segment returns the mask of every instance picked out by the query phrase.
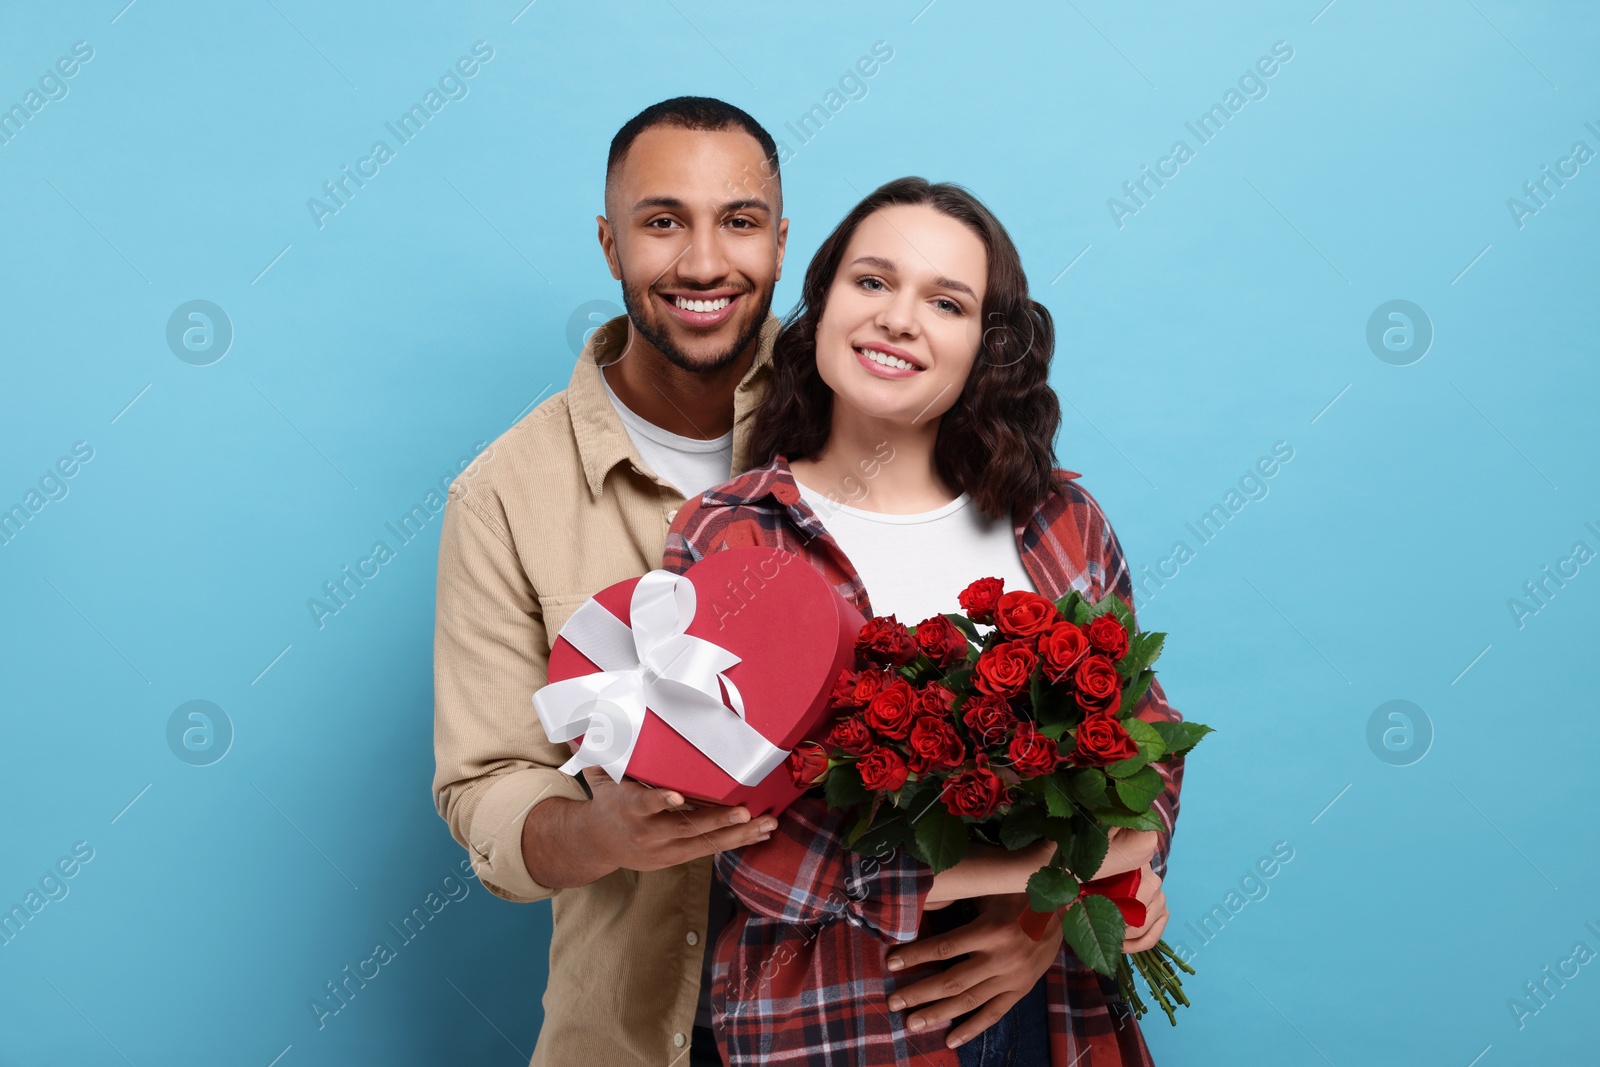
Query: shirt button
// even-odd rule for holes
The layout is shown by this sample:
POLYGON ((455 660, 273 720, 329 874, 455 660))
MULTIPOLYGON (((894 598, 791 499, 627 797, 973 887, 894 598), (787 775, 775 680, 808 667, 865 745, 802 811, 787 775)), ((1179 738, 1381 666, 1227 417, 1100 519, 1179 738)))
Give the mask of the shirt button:
POLYGON ((686 1036, 682 1033, 675 1033, 673 1037, 674 1045, 678 1048, 683 1048, 686 1043, 686 1036))
POLYGON ((689 946, 693 946, 697 945, 699 940, 699 936, 697 932, 693 931, 689 931, 686 935, 686 940, 689 946))

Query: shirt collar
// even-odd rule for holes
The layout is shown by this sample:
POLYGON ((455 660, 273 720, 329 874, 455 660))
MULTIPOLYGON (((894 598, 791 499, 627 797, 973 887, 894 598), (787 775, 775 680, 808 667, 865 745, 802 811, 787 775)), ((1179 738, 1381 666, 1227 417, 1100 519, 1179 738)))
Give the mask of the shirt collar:
MULTIPOLYGON (((607 474, 621 462, 640 463, 637 452, 618 413, 607 396, 600 368, 619 356, 629 336, 630 327, 626 314, 610 319, 594 331, 576 362, 567 392, 567 403, 585 478, 594 497, 601 495, 607 474)), ((750 416, 771 371, 772 348, 783 323, 771 311, 764 322, 753 363, 735 389, 733 458, 735 471, 743 464, 750 416)))

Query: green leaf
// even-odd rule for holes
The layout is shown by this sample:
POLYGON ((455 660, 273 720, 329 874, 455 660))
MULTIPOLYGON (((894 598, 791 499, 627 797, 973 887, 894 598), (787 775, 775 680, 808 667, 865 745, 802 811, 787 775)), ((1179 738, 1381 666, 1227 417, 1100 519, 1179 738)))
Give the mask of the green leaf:
POLYGON ((1156 672, 1148 669, 1142 669, 1129 683, 1121 696, 1120 709, 1131 714, 1136 710, 1138 704, 1148 690, 1156 672))
POLYGON ((1058 772, 1044 778, 1046 784, 1044 793, 1048 812, 1051 816, 1062 817, 1070 816, 1073 811, 1061 774, 1058 772))
POLYGON ((1121 721, 1124 728, 1139 747, 1140 753, 1148 760, 1158 760, 1166 754, 1166 746, 1161 734, 1149 723, 1133 715, 1121 721))
POLYGON ((1044 833, 1045 819, 1043 815, 1035 806, 1018 804, 1013 806, 1002 821, 1000 829, 1000 841, 1005 848, 1011 851, 1019 851, 1040 840, 1044 833))
POLYGON ((1134 814, 1113 810, 1096 810, 1093 816, 1102 823, 1114 826, 1121 826, 1132 829, 1161 831, 1165 828, 1157 812, 1150 810, 1134 814))
POLYGON ((1162 721, 1150 725, 1161 735, 1168 756, 1182 756, 1191 749, 1207 734, 1214 732, 1212 728, 1199 723, 1185 721, 1181 722, 1162 721))
POLYGON ((1109 835, 1104 829, 1081 818, 1075 821, 1074 832, 1069 843, 1063 847, 1063 861, 1068 868, 1085 880, 1090 880, 1103 864, 1109 849, 1109 835))
POLYGON ((1117 779, 1131 776, 1147 765, 1149 761, 1145 754, 1141 753, 1135 756, 1106 765, 1105 773, 1113 779, 1117 779))
POLYGON ((1067 616, 1072 622, 1081 625, 1086 624, 1096 614, 1087 600, 1079 596, 1072 606, 1071 614, 1067 616))
POLYGON ((1087 607, 1081 593, 1075 589, 1071 589, 1055 601, 1055 605, 1065 619, 1072 621, 1077 621, 1075 615, 1080 607, 1087 607))
POLYGON ((1030 907, 1041 913, 1049 913, 1066 906, 1076 899, 1080 888, 1078 881, 1067 871, 1059 867, 1047 866, 1030 875, 1027 885, 1030 907))
POLYGON ((1064 721, 1057 721, 1038 726, 1038 732, 1044 736, 1059 742, 1066 733, 1072 728, 1070 724, 1064 721))
POLYGON ((1107 786, 1106 775, 1101 770, 1091 768, 1074 771, 1069 776, 1069 793, 1084 804, 1092 806, 1100 804, 1105 799, 1107 786))
POLYGON ((1107 897, 1091 893, 1068 910, 1063 916, 1063 931, 1066 942, 1084 963, 1097 972, 1108 977, 1113 975, 1122 955, 1121 948, 1126 930, 1125 923, 1119 910, 1107 897))
POLYGON ((1046 688, 1048 684, 1043 677, 1042 671, 1036 669, 1031 679, 1029 689, 1029 706, 1034 712, 1034 719, 1037 720, 1046 700, 1046 688))
POLYGON ((947 688, 961 695, 973 672, 970 667, 957 667, 946 673, 940 681, 947 688))
POLYGON ((875 824, 865 831, 850 848, 860 855, 881 857, 908 845, 912 835, 910 822, 897 813, 892 813, 887 816, 880 815, 875 824))
POLYGON ((944 613, 945 617, 973 643, 980 643, 982 639, 974 623, 965 615, 953 613, 944 613))
POLYGON ((938 873, 953 866, 964 856, 968 841, 967 827, 960 818, 951 815, 940 807, 936 806, 915 823, 915 843, 918 856, 938 873))
POLYGON ((1166 786, 1162 778, 1154 768, 1146 766, 1130 777, 1117 779, 1114 786, 1121 801, 1135 812, 1145 811, 1166 786))
POLYGON ((828 775, 825 786, 825 797, 829 808, 842 808, 851 807, 865 803, 870 799, 870 795, 863 785, 855 763, 837 765, 828 775))

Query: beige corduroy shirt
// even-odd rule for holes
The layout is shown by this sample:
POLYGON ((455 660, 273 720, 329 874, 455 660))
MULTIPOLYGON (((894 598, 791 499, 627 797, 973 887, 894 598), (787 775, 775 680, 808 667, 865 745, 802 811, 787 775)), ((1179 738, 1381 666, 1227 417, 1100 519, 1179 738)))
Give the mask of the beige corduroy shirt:
MULTIPOLYGON (((521 831, 527 811, 549 796, 588 800, 583 784, 559 770, 571 751, 545 738, 530 698, 545 682, 550 642, 575 609, 599 589, 661 566, 666 533, 684 497, 646 468, 605 392, 599 365, 614 359, 629 335, 625 317, 617 317, 595 332, 579 357, 567 389, 546 400, 494 442, 451 484, 441 532, 435 634, 435 803, 455 839, 467 849, 484 887, 514 902, 552 901, 553 926, 543 1024, 532 1058, 533 1067, 603 1064, 607 1067, 662 1067, 685 1063, 701 978, 712 871, 709 858, 654 872, 617 871, 587 886, 554 890, 532 880, 521 856, 521 831)), ((769 313, 754 362, 734 393, 733 470, 744 470, 751 415, 766 387, 779 320, 769 313)))

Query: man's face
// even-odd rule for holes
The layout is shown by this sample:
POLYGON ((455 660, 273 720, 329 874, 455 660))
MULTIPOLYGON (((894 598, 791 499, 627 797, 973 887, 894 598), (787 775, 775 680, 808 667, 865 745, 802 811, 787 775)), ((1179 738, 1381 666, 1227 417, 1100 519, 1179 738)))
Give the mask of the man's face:
POLYGON ((690 372, 709 373, 730 364, 757 337, 768 313, 776 281, 780 276, 789 220, 780 218, 781 195, 775 182, 765 177, 768 167, 759 143, 744 130, 700 131, 658 125, 639 135, 620 164, 607 191, 607 216, 599 220, 601 242, 613 275, 622 282, 625 307, 634 326, 673 364, 690 372))

